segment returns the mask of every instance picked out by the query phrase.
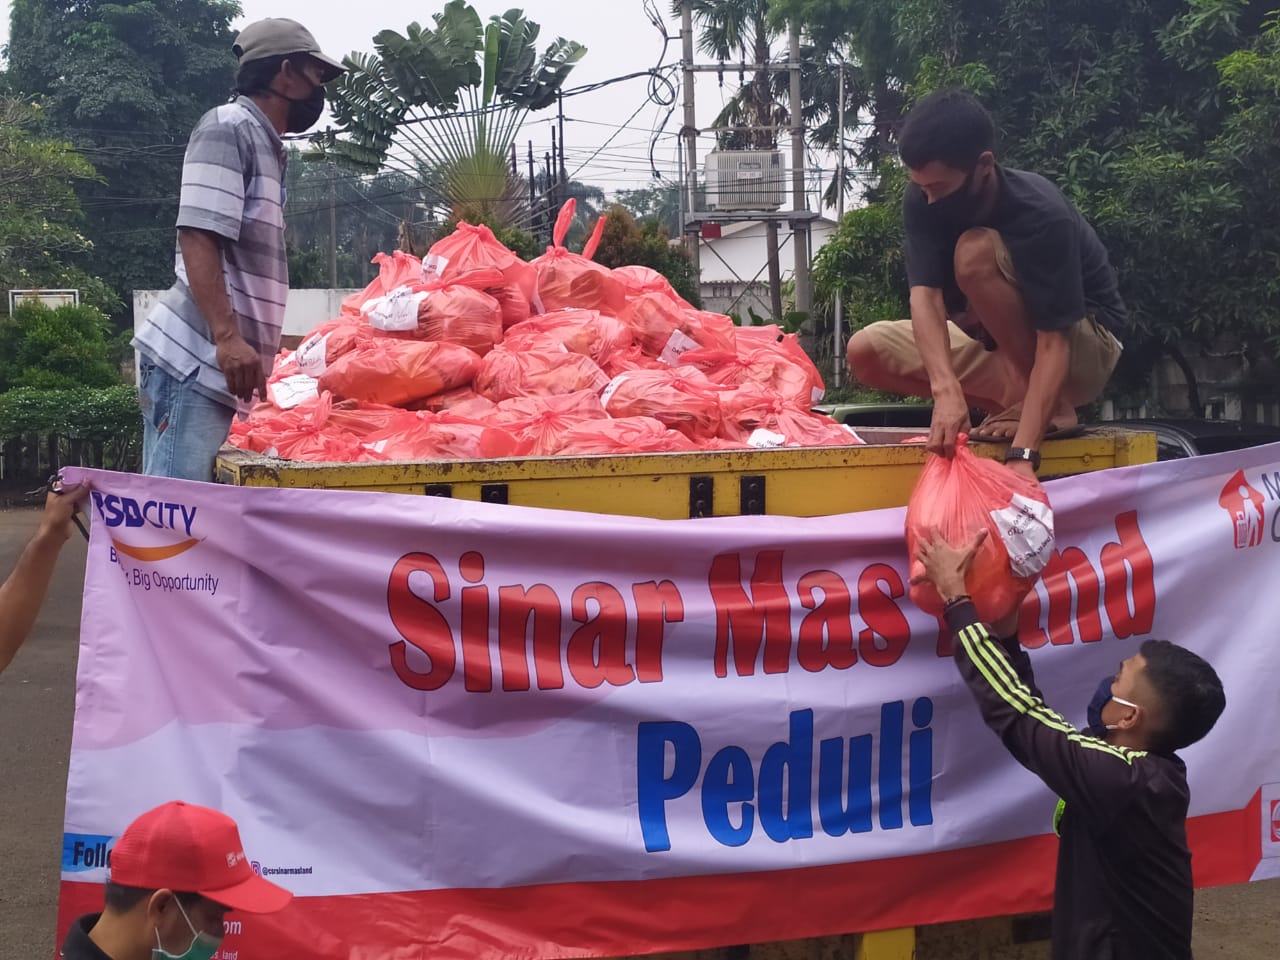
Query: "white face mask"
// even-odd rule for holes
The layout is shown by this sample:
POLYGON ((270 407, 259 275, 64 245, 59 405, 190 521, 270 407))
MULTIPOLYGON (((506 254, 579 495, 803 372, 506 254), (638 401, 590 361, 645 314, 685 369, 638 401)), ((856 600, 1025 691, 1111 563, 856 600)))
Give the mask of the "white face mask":
POLYGON ((158 929, 155 932, 157 946, 152 952, 152 960, 210 960, 218 952, 222 939, 213 937, 207 933, 196 931, 180 901, 175 896, 175 901, 192 935, 192 939, 186 950, 180 954, 171 954, 161 946, 158 929))

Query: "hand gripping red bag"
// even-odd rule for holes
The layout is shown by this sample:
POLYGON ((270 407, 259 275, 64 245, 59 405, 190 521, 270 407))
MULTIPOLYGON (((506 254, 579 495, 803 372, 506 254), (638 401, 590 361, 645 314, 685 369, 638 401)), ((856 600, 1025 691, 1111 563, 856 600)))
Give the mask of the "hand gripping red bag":
POLYGON ((451 344, 437 342, 379 338, 362 344, 336 360, 319 378, 321 389, 328 390, 340 398, 397 406, 469 383, 473 380, 481 360, 472 350, 451 344))
POLYGON ((486 289, 501 305, 504 326, 511 326, 529 317, 532 309, 541 312, 542 308, 537 296, 538 284, 537 270, 500 242, 487 226, 460 222, 454 232, 431 247, 426 258, 429 265, 445 261, 439 277, 448 280, 468 271, 493 267, 503 273, 502 284, 486 289))
MULTIPOLYGON (((1024 477, 998 462, 976 457, 967 447, 967 436, 960 435, 954 459, 930 454, 907 507, 905 530, 912 579, 924 571, 915 557, 917 544, 934 531, 956 547, 968 542, 980 529, 989 531, 965 582, 982 621, 993 624, 1014 612, 1048 563, 1054 547, 1053 513, 1046 494, 1038 481, 1024 477)), ((933 585, 925 583, 910 586, 911 600, 922 610, 936 616, 942 613, 942 601, 933 585)))
POLYGON ((634 339, 630 328, 619 320, 591 310, 559 310, 530 319, 507 330, 502 343, 509 349, 554 349, 560 345, 572 352, 588 356, 603 366, 616 354, 633 346, 634 339))
POLYGON ((545 254, 532 262, 539 279, 539 295, 544 311, 568 308, 597 310, 616 317, 625 304, 626 296, 622 286, 609 269, 592 261, 587 257, 572 253, 563 246, 564 239, 572 222, 577 203, 571 198, 560 211, 553 235, 554 244, 548 248, 545 254))
POLYGON ((474 382, 476 391, 496 403, 518 396, 548 396, 573 393, 583 390, 601 391, 608 383, 608 379, 595 362, 588 357, 563 350, 510 350, 500 346, 487 355, 481 363, 474 382))
POLYGON ((725 389, 712 383, 693 367, 678 367, 673 369, 639 370, 621 374, 610 383, 602 396, 602 401, 609 415, 619 418, 642 416, 652 417, 694 440, 709 438, 717 434, 721 422, 720 395, 725 389))
POLYGON ((581 456, 650 453, 686 452, 698 449, 697 445, 682 433, 667 428, 664 424, 650 417, 627 417, 584 422, 565 431, 557 454, 563 456, 581 456))

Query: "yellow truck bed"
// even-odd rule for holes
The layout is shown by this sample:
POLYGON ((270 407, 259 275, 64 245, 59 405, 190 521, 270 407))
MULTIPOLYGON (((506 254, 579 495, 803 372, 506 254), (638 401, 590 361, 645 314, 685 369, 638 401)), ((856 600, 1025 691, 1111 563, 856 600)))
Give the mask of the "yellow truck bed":
MULTIPOLYGON (((861 429, 866 446, 662 454, 354 464, 320 464, 281 460, 225 447, 217 462, 217 481, 233 485, 356 490, 442 496, 499 503, 666 519, 751 514, 819 516, 905 505, 927 455, 921 445, 900 442, 920 431, 889 428, 861 429)), ((1062 476, 1155 461, 1155 435, 1115 429, 1093 429, 1076 438, 1046 442, 1043 447, 1041 477, 1062 476)), ((1000 457, 1004 445, 974 442, 972 448, 979 456, 1000 457)))

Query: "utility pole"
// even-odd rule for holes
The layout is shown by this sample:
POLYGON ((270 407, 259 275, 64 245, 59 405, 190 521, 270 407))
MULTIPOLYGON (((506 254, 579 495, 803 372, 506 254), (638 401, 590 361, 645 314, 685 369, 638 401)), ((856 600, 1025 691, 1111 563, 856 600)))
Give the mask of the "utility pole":
POLYGON ((331 176, 329 194, 329 228, 330 232, 329 253, 329 277, 331 289, 337 289, 338 285, 337 278, 337 249, 336 206, 336 174, 331 176))
POLYGON ((563 90, 557 92, 558 102, 559 151, 558 159, 559 165, 559 182, 567 185, 568 178, 565 160, 565 142, 563 96, 563 90))
POLYGON ((535 163, 533 141, 528 140, 528 178, 530 225, 535 237, 540 237, 540 215, 538 210, 536 194, 535 163))
MULTIPOLYGON (((797 214, 806 210, 804 130, 801 97, 800 36, 798 24, 793 20, 789 27, 790 93, 790 123, 792 154, 792 179, 793 209, 797 214)), ((809 314, 812 308, 809 256, 809 221, 792 220, 792 228, 795 259, 795 307, 798 312, 809 314)))
MULTIPOLYGON (((837 191, 837 230, 842 223, 845 210, 844 194, 845 184, 845 65, 842 58, 840 65, 838 103, 838 127, 839 147, 836 179, 837 191)), ((844 347, 844 314, 841 294, 838 289, 835 295, 833 326, 833 386, 838 389, 843 385, 844 347)))
POLYGON ((686 247, 692 263, 694 274, 700 285, 700 253, 698 239, 699 229, 696 218, 698 212, 697 189, 697 131, 694 93, 695 75, 693 68, 694 62, 694 40, 692 16, 692 0, 683 0, 681 7, 682 76, 684 124, 682 132, 684 141, 687 202, 686 210, 692 215, 692 225, 687 221, 683 224, 686 247))

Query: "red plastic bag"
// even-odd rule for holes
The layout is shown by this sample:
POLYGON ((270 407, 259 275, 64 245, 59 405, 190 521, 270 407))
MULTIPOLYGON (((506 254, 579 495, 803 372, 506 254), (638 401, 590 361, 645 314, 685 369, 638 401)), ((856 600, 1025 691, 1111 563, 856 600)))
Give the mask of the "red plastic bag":
POLYGON ((638 265, 630 265, 613 269, 613 275, 622 286, 628 299, 639 297, 650 293, 664 296, 682 309, 694 309, 676 291, 664 275, 649 267, 638 265))
POLYGON ((428 264, 442 259, 446 262, 440 278, 447 280, 467 271, 485 268, 495 268, 503 273, 502 285, 486 290, 500 303, 504 326, 511 326, 529 317, 532 309, 540 312, 542 308, 538 298, 538 275, 537 270, 500 242, 488 227, 460 222, 455 231, 432 246, 428 254, 428 264))
POLYGON ((379 338, 362 344, 336 360, 319 378, 321 389, 332 391, 336 397, 397 406, 470 383, 476 374, 481 359, 473 352, 457 345, 436 342, 379 338))
POLYGON ((399 287, 421 283, 423 279, 422 261, 411 254, 396 250, 390 255, 378 252, 370 262, 379 266, 379 275, 361 292, 350 296, 342 303, 341 314, 357 319, 370 305, 399 287))
POLYGON ((500 306, 494 298, 483 292, 483 288, 501 280, 501 273, 493 269, 470 271, 451 280, 434 280, 398 288, 367 310, 368 321, 377 334, 405 338, 439 341, 466 347, 481 355, 487 353, 502 338, 502 319, 500 306))
POLYGON ((294 356, 301 372, 317 378, 339 357, 353 349, 358 344, 373 339, 374 331, 362 319, 358 321, 345 317, 320 324, 300 344, 294 356))
POLYGON ((595 362, 588 357, 563 350, 510 350, 500 346, 484 358, 474 379, 476 391, 496 403, 519 396, 548 396, 573 393, 583 390, 601 391, 608 383, 608 379, 595 362))
POLYGON ((499 403, 487 422, 511 432, 519 443, 519 455, 542 456, 554 455, 561 445, 566 431, 582 423, 608 418, 596 392, 587 390, 575 393, 549 397, 517 397, 499 403))
POLYGON ((433 412, 449 412, 457 416, 482 422, 497 407, 493 402, 475 392, 473 386, 469 385, 448 390, 406 405, 410 410, 425 410, 433 412))
POLYGON ((664 424, 650 417, 627 417, 585 422, 566 430, 556 454, 564 456, 612 455, 634 453, 685 452, 698 449, 695 443, 681 433, 667 428, 664 424))
POLYGON ((820 376, 806 356, 803 365, 784 350, 746 344, 735 353, 719 350, 691 350, 682 355, 682 362, 700 370, 713 382, 729 386, 755 385, 797 409, 806 410, 810 409, 814 392, 814 377, 821 384, 820 376))
POLYGON ((649 293, 633 299, 618 317, 632 328, 637 342, 646 355, 661 359, 670 366, 678 365, 687 351, 703 348, 732 352, 736 350, 735 329, 731 319, 725 316, 696 310, 681 305, 662 294, 649 293))
POLYGON ((725 390, 711 382, 693 367, 678 367, 673 369, 639 370, 621 374, 608 385, 601 400, 610 415, 619 418, 642 416, 651 417, 695 440, 713 437, 717 434, 721 422, 720 395, 725 390))
POLYGON ((447 413, 399 411, 400 415, 386 430, 364 437, 363 445, 382 459, 392 461, 409 461, 501 458, 515 455, 518 449, 517 441, 508 431, 447 413))
MULTIPOLYGON (((963 545, 981 529, 989 531, 966 580, 966 591, 972 598, 982 621, 993 624, 1015 611, 1046 565, 1054 548, 1053 513, 1043 486, 994 461, 976 457, 967 447, 967 436, 960 435, 954 459, 930 454, 908 505, 905 529, 912 578, 923 572, 914 554, 919 540, 934 531, 952 545, 963 545)), ((910 586, 911 599, 921 610, 936 616, 942 613, 942 601, 931 583, 910 586)))
POLYGON ((526 321, 507 330, 502 343, 506 348, 515 350, 530 349, 556 349, 559 345, 572 352, 588 356, 603 366, 616 354, 633 346, 634 341, 630 328, 615 318, 590 310, 559 310, 526 321))
POLYGON ((853 431, 829 417, 804 410, 754 384, 747 384, 721 396, 722 425, 720 437, 755 447, 772 447, 777 446, 800 447, 857 445, 864 443, 853 431))
POLYGON ((587 257, 571 253, 562 245, 572 221, 577 202, 571 198, 563 207, 558 217, 553 237, 554 243, 543 256, 533 261, 532 265, 537 271, 539 296, 543 309, 547 311, 569 308, 596 310, 616 316, 625 304, 626 298, 623 287, 608 268, 593 262, 587 257))
POLYGON ((808 407, 820 402, 825 392, 825 385, 816 367, 799 343, 798 337, 794 334, 784 334, 777 325, 747 326, 734 328, 739 356, 755 355, 756 351, 763 350, 788 360, 803 377, 808 386, 807 395, 801 400, 797 392, 797 401, 808 407))

